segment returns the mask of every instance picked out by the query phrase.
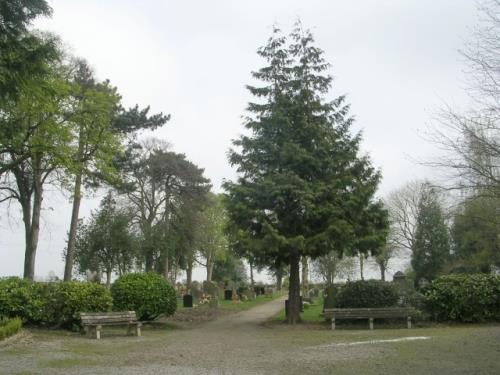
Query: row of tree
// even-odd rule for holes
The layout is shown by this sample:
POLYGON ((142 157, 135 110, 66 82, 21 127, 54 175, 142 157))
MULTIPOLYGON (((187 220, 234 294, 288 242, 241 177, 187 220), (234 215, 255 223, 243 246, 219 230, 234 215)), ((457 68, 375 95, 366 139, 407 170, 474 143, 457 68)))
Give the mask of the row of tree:
POLYGON ((187 268, 189 279, 195 260, 195 247, 203 256, 210 280, 214 262, 227 247, 222 233, 224 217, 219 197, 209 194, 210 182, 203 175, 203 170, 186 159, 185 155, 170 151, 165 143, 155 139, 139 143, 137 133, 142 130, 153 130, 167 122, 170 116, 161 114, 149 115, 149 107, 141 109, 137 106, 127 109, 122 106, 118 90, 108 81, 99 81, 85 61, 65 54, 57 37, 32 30, 29 25, 37 16, 49 16, 52 11, 44 0, 7 1, 0 6, 0 202, 17 201, 21 208, 26 240, 24 278, 33 279, 45 190, 48 184, 59 187, 71 192, 72 209, 67 246, 64 252, 65 264, 64 280, 71 280, 75 261, 79 272, 105 272, 109 283, 112 272, 122 273, 134 267, 159 272, 174 280, 179 268, 187 268), (109 189, 99 208, 86 223, 79 220, 79 209, 85 193, 100 188, 109 189))

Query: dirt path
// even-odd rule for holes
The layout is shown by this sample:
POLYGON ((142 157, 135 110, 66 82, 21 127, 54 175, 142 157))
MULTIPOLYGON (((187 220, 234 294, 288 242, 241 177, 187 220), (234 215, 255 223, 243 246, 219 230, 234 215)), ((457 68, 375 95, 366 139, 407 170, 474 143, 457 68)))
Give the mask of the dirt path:
POLYGON ((32 330, 24 333, 18 341, 0 349, 0 374, 66 374, 77 375, 104 374, 119 375, 142 374, 174 374, 178 375, 209 374, 269 375, 274 374, 377 374, 400 373, 414 374, 475 373, 496 373, 489 371, 499 365, 497 358, 500 336, 500 327, 458 328, 441 330, 437 329, 347 330, 338 330, 334 332, 323 327, 309 329, 303 326, 292 327, 282 324, 262 324, 281 309, 284 303, 282 298, 239 313, 222 317, 217 320, 197 325, 190 329, 145 328, 141 338, 124 336, 122 330, 105 332, 102 340, 98 341, 70 333, 32 330), (392 339, 419 335, 430 336, 428 340, 409 341, 392 339), (345 345, 346 342, 362 343, 367 340, 374 342, 380 339, 386 340, 377 344, 345 345), (476 363, 484 367, 488 371, 478 371, 476 363), (443 337, 436 338, 438 330, 443 337), (423 355, 427 360, 421 361, 423 355))

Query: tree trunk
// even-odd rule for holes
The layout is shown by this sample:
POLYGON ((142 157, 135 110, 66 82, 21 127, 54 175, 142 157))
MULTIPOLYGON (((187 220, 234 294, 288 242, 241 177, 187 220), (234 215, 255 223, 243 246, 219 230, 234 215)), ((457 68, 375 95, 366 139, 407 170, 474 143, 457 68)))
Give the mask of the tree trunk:
POLYGON ((254 284, 253 267, 253 265, 251 261, 249 261, 250 277, 251 285, 253 288, 254 284))
POLYGON ((384 281, 385 281, 385 277, 386 269, 385 265, 381 263, 379 263, 379 266, 381 274, 381 280, 384 281))
POLYGON ((295 324, 299 322, 300 318, 300 256, 297 254, 292 254, 290 257, 290 269, 289 288, 288 307, 287 324, 295 324))
POLYGON ((209 262, 207 258, 207 267, 206 265, 207 271, 207 281, 211 281, 212 279, 213 266, 213 262, 209 262))
POLYGON ((163 271, 163 275, 166 280, 169 280, 169 263, 168 256, 169 255, 165 254, 164 267, 163 271))
POLYGON ((302 257, 302 293, 303 297, 307 297, 308 293, 308 283, 309 277, 308 266, 308 262, 307 257, 302 257))
POLYGON ((186 279, 187 277, 186 286, 188 291, 188 293, 191 286, 192 280, 192 275, 193 265, 192 263, 188 263, 186 271, 186 279))
POLYGON ((109 290, 110 289, 111 283, 111 273, 112 273, 111 269, 107 269, 106 272, 106 286, 109 290))
POLYGON ((279 268, 276 272, 276 282, 277 290, 280 291, 282 290, 283 276, 283 272, 282 268, 279 268))
MULTIPOLYGON (((24 278, 34 280, 35 272, 35 264, 37 247, 38 243, 40 224, 40 219, 43 196, 43 187, 41 173, 40 158, 33 158, 33 205, 32 212, 30 209, 31 203, 31 199, 24 203, 29 210, 26 211, 27 215, 31 211, 31 219, 29 216, 23 219, 25 222, 26 235, 25 233, 26 242, 24 272, 24 278)), ((24 213, 24 206, 23 208, 23 215, 24 213)))
POLYGON ((66 257, 65 269, 64 274, 64 281, 70 281, 72 278, 72 272, 74 260, 75 252, 76 237, 77 231, 79 211, 81 200, 82 170, 76 176, 75 180, 73 202, 72 212, 71 219, 68 241, 66 257))
POLYGON ((359 254, 359 258, 360 274, 361 280, 364 280, 364 259, 362 254, 359 254))

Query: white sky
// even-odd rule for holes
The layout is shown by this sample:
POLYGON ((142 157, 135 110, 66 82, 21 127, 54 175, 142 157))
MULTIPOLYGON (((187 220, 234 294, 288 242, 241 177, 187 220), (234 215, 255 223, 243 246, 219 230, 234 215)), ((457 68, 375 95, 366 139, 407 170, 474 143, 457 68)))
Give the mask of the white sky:
MULTIPOLYGON (((241 116, 250 97, 244 87, 250 80, 250 73, 263 65, 255 52, 267 39, 275 22, 288 32, 296 18, 300 17, 304 26, 312 29, 319 47, 324 49, 335 79, 331 97, 346 93, 356 120, 355 129, 364 131, 363 151, 370 154, 375 165, 383 172, 380 196, 414 178, 433 177, 433 172, 411 161, 431 158, 436 149, 421 137, 435 110, 444 102, 460 106, 466 102, 464 91, 464 64, 458 52, 478 18, 473 0, 371 0, 299 1, 293 0, 213 1, 52 0, 53 18, 36 22, 37 28, 56 32, 70 48, 73 54, 87 59, 100 79, 110 79, 122 95, 126 105, 151 105, 153 112, 171 113, 171 122, 153 134, 171 143, 175 151, 185 153, 189 159, 203 168, 218 192, 223 179, 236 177, 225 156, 231 141, 243 130, 241 116)), ((61 252, 65 245, 70 216, 69 193, 64 196, 48 186, 49 191, 44 202, 43 225, 37 257, 36 276, 46 276, 50 270, 62 276, 63 268, 61 252)), ((22 275, 24 252, 23 228, 17 205, 13 202, 8 220, 5 204, 0 208, 0 275, 22 275)), ((84 200, 80 216, 86 216, 98 203, 98 198, 84 200)), ((198 280, 204 278, 204 270, 198 270, 195 275, 198 280)))

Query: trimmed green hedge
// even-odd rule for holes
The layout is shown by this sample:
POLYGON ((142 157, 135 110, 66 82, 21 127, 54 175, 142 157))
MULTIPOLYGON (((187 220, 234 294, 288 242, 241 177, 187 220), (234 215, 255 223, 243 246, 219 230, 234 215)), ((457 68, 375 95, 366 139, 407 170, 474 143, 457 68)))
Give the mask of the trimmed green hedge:
POLYGON ((112 299, 110 291, 104 286, 99 284, 86 282, 71 281, 65 282, 47 284, 43 291, 45 304, 44 309, 44 319, 45 323, 51 326, 61 326, 67 328, 74 328, 80 325, 80 312, 104 312, 112 310, 112 299))
POLYGON ((399 299, 397 291, 391 283, 375 280, 369 280, 365 281, 361 281, 347 282, 345 285, 338 288, 335 293, 334 300, 334 307, 343 308, 367 308, 388 307, 396 305, 399 299))
POLYGON ((112 300, 109 290, 100 284, 72 281, 68 282, 36 283, 16 277, 0 279, 0 317, 6 317, 10 318, 19 317, 26 323, 31 324, 72 328, 80 323, 79 312, 98 312, 111 310, 112 300))
POLYGON ((447 321, 474 322, 488 320, 500 320, 500 276, 487 274, 452 274, 437 278, 422 289, 425 299, 425 304, 426 308, 433 316, 436 320, 447 321))
POLYGON ((174 314, 177 306, 177 302, 175 290, 166 279, 155 273, 129 273, 116 280, 111 287, 111 292, 113 297, 114 307, 115 311, 126 310, 135 310, 139 320, 153 320, 163 314, 168 316, 174 314))
POLYGON ((44 301, 42 297, 42 292, 43 286, 39 284, 17 277, 8 277, 4 278, 0 278, 0 317, 5 317, 12 318, 19 317, 25 322, 35 324, 43 321, 43 315, 44 301))
POLYGON ((22 320, 19 318, 14 318, 10 319, 4 318, 0 320, 0 340, 2 340, 15 334, 19 331, 22 326, 22 320))

